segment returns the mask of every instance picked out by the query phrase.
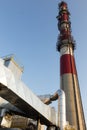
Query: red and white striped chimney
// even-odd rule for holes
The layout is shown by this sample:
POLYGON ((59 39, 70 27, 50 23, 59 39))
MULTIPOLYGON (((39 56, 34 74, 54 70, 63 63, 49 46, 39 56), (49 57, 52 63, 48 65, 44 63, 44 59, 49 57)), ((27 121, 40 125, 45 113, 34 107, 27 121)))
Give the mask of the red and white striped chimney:
POLYGON ((67 3, 63 1, 60 3, 59 4, 59 15, 57 16, 58 22, 58 28, 60 32, 59 36, 58 37, 57 45, 57 49, 60 53, 60 87, 63 91, 64 90, 66 97, 66 120, 69 121, 69 124, 75 127, 76 130, 86 130, 86 127, 85 122, 83 109, 82 104, 80 91, 79 86, 77 73, 76 69, 74 56, 75 42, 71 34, 71 29, 70 14, 68 10, 67 3))

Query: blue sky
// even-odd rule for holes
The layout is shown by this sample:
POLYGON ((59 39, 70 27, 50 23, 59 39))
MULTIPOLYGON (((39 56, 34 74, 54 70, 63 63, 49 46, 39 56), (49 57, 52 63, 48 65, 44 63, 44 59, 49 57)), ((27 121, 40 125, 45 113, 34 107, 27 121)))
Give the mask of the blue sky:
MULTIPOLYGON (((59 63, 59 54, 56 50, 56 45, 57 37, 59 33, 57 27, 57 22, 56 17, 58 13, 58 6, 57 6, 59 1, 57 0, 0 0, 0 55, 1 57, 9 54, 15 54, 16 56, 21 62, 24 66, 24 72, 22 78, 22 79, 31 89, 34 93, 39 95, 44 94, 48 94, 48 93, 52 94, 58 89, 59 89, 60 84, 59 63)), ((72 36, 73 34, 75 41, 76 39, 76 46, 75 55, 76 63, 78 74, 79 81, 82 98, 84 109, 86 121, 87 123, 87 58, 86 60, 87 52, 87 41, 86 43, 87 35, 87 0, 82 1, 80 0, 79 2, 75 0, 71 1, 70 0, 66 0, 67 3, 71 14, 72 30, 72 36)))

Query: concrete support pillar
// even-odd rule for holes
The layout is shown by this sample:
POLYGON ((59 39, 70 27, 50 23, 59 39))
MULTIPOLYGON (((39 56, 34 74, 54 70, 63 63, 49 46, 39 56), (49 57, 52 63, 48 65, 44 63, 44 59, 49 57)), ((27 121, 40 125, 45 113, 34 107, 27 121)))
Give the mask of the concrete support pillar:
POLYGON ((38 119, 37 126, 37 130, 41 130, 41 126, 40 119, 38 119))

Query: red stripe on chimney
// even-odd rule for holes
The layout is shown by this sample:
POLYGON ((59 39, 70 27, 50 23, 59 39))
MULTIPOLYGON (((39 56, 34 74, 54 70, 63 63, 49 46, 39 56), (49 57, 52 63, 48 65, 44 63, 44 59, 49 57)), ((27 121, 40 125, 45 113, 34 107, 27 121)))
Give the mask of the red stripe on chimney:
POLYGON ((75 61, 73 56, 69 54, 64 54, 66 55, 62 55, 60 59, 60 75, 68 73, 76 74, 77 76, 76 66, 75 65, 75 61))

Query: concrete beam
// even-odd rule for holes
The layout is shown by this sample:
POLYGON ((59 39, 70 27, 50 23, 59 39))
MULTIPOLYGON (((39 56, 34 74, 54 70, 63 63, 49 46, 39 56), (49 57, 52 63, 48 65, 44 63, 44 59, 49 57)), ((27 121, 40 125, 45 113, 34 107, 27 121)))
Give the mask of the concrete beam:
POLYGON ((54 109, 53 109, 49 106, 45 105, 29 88, 29 87, 26 86, 21 80, 17 79, 14 76, 11 70, 10 70, 6 67, 4 65, 1 59, 0 61, 0 96, 10 102, 10 103, 18 108, 26 114, 26 117, 34 119, 40 119, 41 123, 45 124, 46 125, 52 125, 52 124, 57 126, 58 125, 57 122, 58 122, 57 119, 57 114, 54 109))

